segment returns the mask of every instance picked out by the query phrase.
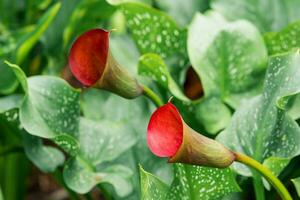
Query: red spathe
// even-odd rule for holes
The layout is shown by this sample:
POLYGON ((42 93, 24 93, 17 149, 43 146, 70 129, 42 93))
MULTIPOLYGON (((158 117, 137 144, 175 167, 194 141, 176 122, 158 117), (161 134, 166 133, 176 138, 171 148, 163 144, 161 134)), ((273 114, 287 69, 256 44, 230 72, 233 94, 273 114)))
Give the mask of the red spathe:
POLYGON ((109 47, 109 32, 101 29, 93 29, 86 32, 79 36, 73 44, 70 51, 69 58, 69 65, 71 70, 74 75, 83 85, 87 86, 91 86, 97 82, 101 77, 106 65, 109 47))
POLYGON ((178 111, 174 105, 170 103, 168 103, 163 106, 157 109, 152 115, 150 121, 148 125, 147 134, 147 142, 150 149, 154 154, 160 157, 170 157, 174 156, 180 147, 183 141, 183 122, 181 117, 178 111))

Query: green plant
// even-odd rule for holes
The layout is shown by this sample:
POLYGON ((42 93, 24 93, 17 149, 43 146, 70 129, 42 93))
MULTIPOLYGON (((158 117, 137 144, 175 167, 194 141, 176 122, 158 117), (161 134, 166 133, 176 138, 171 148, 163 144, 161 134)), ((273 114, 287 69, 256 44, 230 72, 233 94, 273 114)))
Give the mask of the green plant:
POLYGON ((30 180, 33 166, 52 177, 65 189, 71 199, 99 199, 99 190, 103 199, 179 199, 202 200, 251 199, 266 200, 299 198, 300 134, 299 122, 300 112, 300 31, 299 14, 300 2, 296 0, 261 1, 189 0, 184 1, 164 0, 143 0, 127 1, 109 0, 15 1, 2 0, 0 6, 0 199, 26 199, 26 180, 30 180), (167 112, 161 115, 156 113, 163 110, 167 112))

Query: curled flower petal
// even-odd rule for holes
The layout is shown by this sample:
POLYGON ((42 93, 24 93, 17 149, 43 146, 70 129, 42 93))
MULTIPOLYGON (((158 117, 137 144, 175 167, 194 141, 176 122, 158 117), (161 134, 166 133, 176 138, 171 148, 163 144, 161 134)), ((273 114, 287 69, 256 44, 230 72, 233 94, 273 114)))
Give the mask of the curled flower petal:
POLYGON ((157 109, 153 114, 148 125, 147 138, 148 145, 151 151, 156 155, 160 157, 170 157, 175 155, 182 143, 183 139, 183 122, 179 113, 175 106, 171 103, 167 103, 167 104, 157 109))
POLYGON ((109 48, 109 32, 101 29, 93 29, 86 32, 79 36, 73 44, 70 51, 69 60, 69 65, 71 70, 74 75, 83 85, 87 86, 91 86, 97 82, 101 77, 104 71, 107 61, 108 54, 109 48))

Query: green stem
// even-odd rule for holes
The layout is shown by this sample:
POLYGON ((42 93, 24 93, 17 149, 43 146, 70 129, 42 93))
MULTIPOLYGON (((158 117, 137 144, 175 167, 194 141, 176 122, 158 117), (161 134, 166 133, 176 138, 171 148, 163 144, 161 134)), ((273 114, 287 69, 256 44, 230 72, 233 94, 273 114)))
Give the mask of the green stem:
POLYGON ((159 96, 154 93, 150 88, 144 85, 142 86, 143 88, 143 95, 150 99, 157 107, 159 107, 163 105, 163 103, 159 96))
POLYGON ((292 198, 288 191, 278 178, 272 174, 272 172, 261 164, 255 160, 243 154, 237 153, 235 153, 236 157, 236 161, 244 164, 256 170, 263 175, 276 190, 279 194, 282 199, 283 200, 292 200, 292 198))
POLYGON ((257 171, 253 170, 251 170, 253 175, 253 182, 255 194, 256 200, 265 200, 265 193, 263 184, 262 179, 260 175, 257 171))

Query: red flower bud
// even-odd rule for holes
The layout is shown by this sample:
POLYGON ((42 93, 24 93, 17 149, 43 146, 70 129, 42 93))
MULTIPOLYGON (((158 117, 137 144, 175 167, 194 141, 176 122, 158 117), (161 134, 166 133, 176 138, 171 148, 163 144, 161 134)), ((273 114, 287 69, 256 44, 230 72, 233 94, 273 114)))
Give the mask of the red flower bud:
POLYGON ((222 168, 230 166, 235 159, 235 154, 218 142, 202 135, 190 128, 183 120, 175 106, 168 102, 167 104, 157 109, 152 115, 148 126, 147 135, 147 142, 150 149, 154 154, 160 157, 169 157, 169 163, 177 162, 189 164, 222 168))
POLYGON ((142 88, 132 76, 123 68, 116 62, 109 50, 109 32, 101 29, 93 29, 86 32, 79 36, 73 44, 70 51, 69 58, 69 65, 72 72, 77 79, 84 85, 88 87, 93 87, 107 90, 115 93, 126 98, 134 98, 138 96, 142 93, 142 88))

